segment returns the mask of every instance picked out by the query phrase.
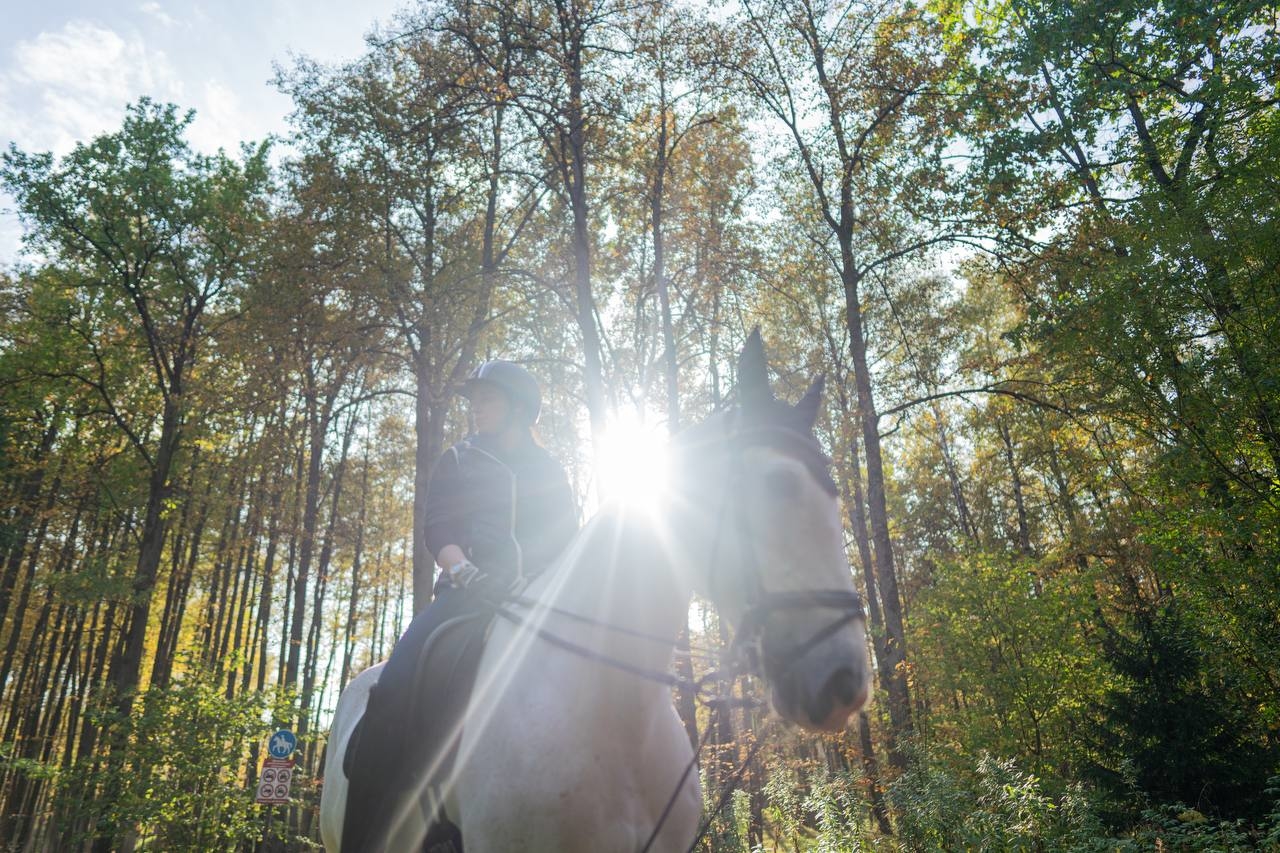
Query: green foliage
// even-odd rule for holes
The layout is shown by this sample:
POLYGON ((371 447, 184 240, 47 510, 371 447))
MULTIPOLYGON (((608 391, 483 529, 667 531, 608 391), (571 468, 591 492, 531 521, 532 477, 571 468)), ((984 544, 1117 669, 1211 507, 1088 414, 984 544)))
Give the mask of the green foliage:
POLYGON ((1108 680, 1087 640, 1090 591, 1094 580, 1059 565, 1053 557, 1036 562, 1012 556, 976 553, 936 565, 932 586, 922 591, 913 619, 922 687, 931 698, 930 725, 936 737, 953 738, 970 752, 982 751, 1023 756, 1036 767, 1066 762, 1078 719, 1090 698, 1104 689, 1108 680))
POLYGON ((942 760, 936 755, 919 757, 915 765, 890 788, 898 814, 898 841, 904 851, 982 850, 987 851, 1071 851, 1075 853, 1133 853, 1155 849, 1228 853, 1280 849, 1280 804, 1262 823, 1251 826, 1241 821, 1214 821, 1182 805, 1143 810, 1139 822, 1124 833, 1116 834, 1107 829, 1096 800, 1078 785, 1055 792, 1045 781, 1019 768, 1012 760, 998 760, 984 753, 971 765, 955 756, 942 760))
POLYGON ((1088 843, 1082 843, 1078 849, 1091 853, 1115 850, 1125 853, 1155 849, 1211 853, 1231 853, 1251 851, 1267 851, 1271 853, 1280 849, 1280 823, 1274 815, 1260 827, 1251 828, 1243 821, 1213 821, 1194 810, 1176 806, 1166 806, 1159 809, 1150 809, 1142 811, 1142 821, 1128 836, 1121 839, 1093 839, 1088 843))
POLYGON ((1234 670, 1213 665, 1207 639, 1175 606, 1166 606, 1152 614, 1140 611, 1132 616, 1134 631, 1111 635, 1106 645, 1106 660, 1124 679, 1103 698, 1099 724, 1088 729, 1084 737, 1098 745, 1098 760, 1090 763, 1092 775, 1123 801, 1138 793, 1153 803, 1190 803, 1197 811, 1232 817, 1261 819, 1271 802, 1264 792, 1267 780, 1280 769, 1280 751, 1269 746, 1256 718, 1240 700, 1241 692, 1234 670))
POLYGON ((795 839, 808 833, 805 827, 804 797, 797 780, 793 774, 776 772, 771 774, 763 789, 769 806, 769 817, 774 823, 780 837, 795 839))
POLYGON ((922 758, 891 787, 890 794, 900 817, 898 826, 901 843, 906 850, 931 851, 974 849, 1010 851, 1033 851, 1062 848, 1062 842, 1074 832, 1081 809, 1077 794, 1070 793, 1056 800, 1045 793, 1040 778, 1019 769, 1012 761, 999 761, 984 753, 974 767, 955 770, 922 758))
POLYGON ((740 788, 734 790, 725 806, 719 813, 710 814, 717 803, 719 795, 710 784, 710 779, 704 769, 700 776, 704 800, 704 820, 710 820, 706 835, 708 847, 713 851, 740 851, 745 849, 750 813, 750 805, 748 793, 740 788))
POLYGON ((249 768, 247 746, 264 740, 275 701, 271 694, 245 693, 228 700, 221 679, 194 670, 167 689, 153 689, 141 695, 130 717, 121 721, 105 712, 100 721, 112 730, 121 725, 128 744, 122 760, 105 764, 95 759, 85 759, 61 776, 59 797, 72 805, 61 812, 65 828, 96 823, 136 827, 144 850, 234 850, 262 838, 264 809, 254 803, 256 768, 249 768), (115 790, 117 798, 107 801, 92 797, 95 790, 115 790), (108 778, 111 766, 118 767, 115 778, 108 778))
POLYGON ((806 809, 814 814, 818 831, 816 853, 856 853, 864 848, 860 840, 866 831, 867 802, 859 795, 860 778, 848 772, 834 774, 820 783, 813 785, 805 802, 806 809))
POLYGON ((0 184, 17 198, 27 246, 46 257, 46 264, 27 277, 17 300, 21 318, 11 332, 23 345, 4 354, 6 370, 28 381, 49 382, 63 395, 79 394, 116 432, 115 440, 129 440, 151 466, 162 403, 183 410, 193 406, 183 398, 199 386, 201 359, 213 354, 208 331, 237 309, 236 301, 254 267, 269 190, 266 145, 246 149, 241 162, 221 154, 208 156, 194 152, 184 137, 194 116, 144 98, 127 108, 122 128, 79 145, 57 161, 50 153, 26 153, 13 146, 0 157, 0 184))
POLYGON ((871 836, 867 823, 868 805, 861 792, 862 778, 851 772, 828 773, 824 770, 810 773, 806 779, 797 780, 792 773, 778 772, 771 775, 764 791, 769 806, 768 813, 774 824, 773 836, 785 841, 786 845, 817 853, 853 853, 864 849, 871 836))
MULTIPOLYGON (((1071 621, 996 584, 978 566, 967 578, 945 560, 924 600, 921 679, 931 694, 929 736, 1017 759, 1038 772, 1103 784, 1096 811, 1114 825, 1183 830, 1163 818, 1165 805, 1188 804, 1211 815, 1260 821, 1269 804, 1263 784, 1280 766, 1276 750, 1280 548, 1275 495, 1280 479, 1280 370, 1275 159, 1277 155, 1274 10, 1261 3, 996 3, 934 3, 950 34, 949 46, 970 60, 953 83, 979 96, 962 132, 974 146, 972 191, 983 217, 1026 238, 1004 284, 1015 310, 1002 331, 1016 364, 1052 393, 1049 403, 1072 419, 1045 443, 1029 434, 1022 446, 1053 463, 1036 472, 1056 487, 1058 539, 1043 530, 1038 550, 1060 555, 1059 569, 1040 559, 1054 582, 1070 570, 1077 593, 1062 602, 1071 621), (1056 629, 1074 662, 1057 675, 1032 653, 1006 665, 1007 651, 1056 629), (1043 750, 1017 731, 1035 718, 1047 723, 1043 750), (964 632, 962 608, 981 613, 982 630, 964 632), (983 607, 983 591, 999 602, 983 607)), ((996 408, 986 406, 968 434, 980 446, 996 408)), ((1230 824, 1210 823, 1230 848, 1230 824)), ((973 505, 996 490, 982 481, 973 505)), ((1211 830, 1186 830, 1204 840, 1211 830)))

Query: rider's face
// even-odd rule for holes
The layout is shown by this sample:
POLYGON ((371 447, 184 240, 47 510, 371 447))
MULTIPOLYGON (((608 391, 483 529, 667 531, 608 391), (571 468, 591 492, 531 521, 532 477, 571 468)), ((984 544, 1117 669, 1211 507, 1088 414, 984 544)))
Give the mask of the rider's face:
POLYGON ((508 425, 511 406, 505 393, 499 389, 487 384, 479 384, 470 394, 470 407, 477 432, 481 434, 495 434, 500 432, 508 425))

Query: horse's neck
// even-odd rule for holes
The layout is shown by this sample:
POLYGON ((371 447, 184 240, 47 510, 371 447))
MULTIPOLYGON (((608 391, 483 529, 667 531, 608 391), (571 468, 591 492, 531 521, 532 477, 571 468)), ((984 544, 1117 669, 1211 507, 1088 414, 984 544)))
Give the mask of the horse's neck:
MULTIPOLYGON (((633 664, 664 671, 668 665, 677 633, 685 624, 691 591, 665 541, 652 520, 638 511, 611 505, 595 516, 568 551, 560 568, 539 579, 538 587, 530 589, 539 600, 606 625, 669 640, 669 644, 643 640, 619 631, 587 626, 578 632, 594 649, 633 664)), ((555 621, 559 630, 574 628, 566 619, 555 621)))

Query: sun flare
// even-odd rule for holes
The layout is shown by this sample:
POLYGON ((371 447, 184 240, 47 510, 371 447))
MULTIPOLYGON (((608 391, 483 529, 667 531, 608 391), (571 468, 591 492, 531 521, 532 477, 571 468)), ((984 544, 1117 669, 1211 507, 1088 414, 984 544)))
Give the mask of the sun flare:
POLYGON ((603 497, 622 501, 630 505, 650 509, 655 506, 667 483, 667 435, 664 427, 645 422, 634 412, 626 411, 614 417, 600 440, 598 483, 603 497))

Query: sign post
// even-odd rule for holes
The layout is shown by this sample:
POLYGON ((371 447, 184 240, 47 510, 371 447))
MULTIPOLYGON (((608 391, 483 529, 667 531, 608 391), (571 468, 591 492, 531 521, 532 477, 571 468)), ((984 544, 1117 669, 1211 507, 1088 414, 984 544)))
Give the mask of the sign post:
POLYGON ((268 743, 269 756, 264 759, 256 791, 255 802, 275 805, 288 803, 294 768, 293 754, 297 745, 296 735, 286 729, 281 729, 273 734, 268 743))

